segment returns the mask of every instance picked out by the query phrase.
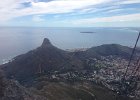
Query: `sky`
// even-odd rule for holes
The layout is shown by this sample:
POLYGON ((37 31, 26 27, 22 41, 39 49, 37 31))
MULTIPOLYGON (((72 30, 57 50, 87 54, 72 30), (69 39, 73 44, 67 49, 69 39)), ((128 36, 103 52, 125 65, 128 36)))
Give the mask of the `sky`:
POLYGON ((35 27, 140 27, 140 0, 0 0, 0 26, 16 26, 35 27))

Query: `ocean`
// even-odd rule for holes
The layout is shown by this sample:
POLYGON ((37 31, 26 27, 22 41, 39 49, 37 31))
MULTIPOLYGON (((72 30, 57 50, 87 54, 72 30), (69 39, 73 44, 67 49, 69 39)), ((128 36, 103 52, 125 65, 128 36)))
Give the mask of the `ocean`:
MULTIPOLYGON (((138 32, 140 29, 140 28, 125 28, 127 27, 119 28, 120 27, 114 28, 109 27, 107 28, 90 27, 88 28, 53 28, 37 27, 39 28, 33 27, 0 27, 0 64, 4 63, 14 57, 18 55, 23 54, 27 52, 40 46, 43 41, 44 38, 48 38, 51 42, 54 45, 64 50, 68 49, 83 48, 88 48, 104 44, 119 44, 132 47, 134 46, 138 33, 138 32)), ((140 46, 140 43, 138 43, 138 46, 140 46)))

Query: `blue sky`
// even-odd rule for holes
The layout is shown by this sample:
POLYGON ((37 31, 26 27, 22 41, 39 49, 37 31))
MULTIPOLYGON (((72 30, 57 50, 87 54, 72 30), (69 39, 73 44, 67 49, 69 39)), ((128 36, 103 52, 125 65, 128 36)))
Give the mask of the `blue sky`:
POLYGON ((0 4, 0 26, 15 26, 44 27, 140 27, 140 0, 3 0, 0 4))

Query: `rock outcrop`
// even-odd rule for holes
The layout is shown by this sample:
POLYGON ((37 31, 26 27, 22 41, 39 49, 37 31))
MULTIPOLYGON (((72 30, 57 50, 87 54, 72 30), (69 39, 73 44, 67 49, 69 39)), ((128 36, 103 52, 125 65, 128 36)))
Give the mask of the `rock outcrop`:
POLYGON ((26 88, 20 85, 17 81, 13 80, 6 79, 0 71, 0 100, 47 100, 45 97, 41 96, 33 91, 26 88))

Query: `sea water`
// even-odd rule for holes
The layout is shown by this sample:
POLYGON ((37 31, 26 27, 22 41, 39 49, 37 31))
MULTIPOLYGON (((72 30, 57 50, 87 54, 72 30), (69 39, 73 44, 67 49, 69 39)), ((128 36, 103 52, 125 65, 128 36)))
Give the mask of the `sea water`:
MULTIPOLYGON (((58 28, 34 27, 0 27, 0 64, 7 62, 7 61, 16 56, 27 52, 40 46, 43 41, 44 38, 48 38, 51 42, 51 43, 59 48, 64 49, 64 50, 67 49, 84 48, 88 48, 104 44, 119 44, 133 47, 135 43, 138 33, 138 31, 140 28, 129 28, 123 27, 119 28, 110 28, 112 27, 104 28, 92 27, 84 28, 86 27, 78 28, 58 28)), ((138 46, 140 44, 139 42, 138 46)))

